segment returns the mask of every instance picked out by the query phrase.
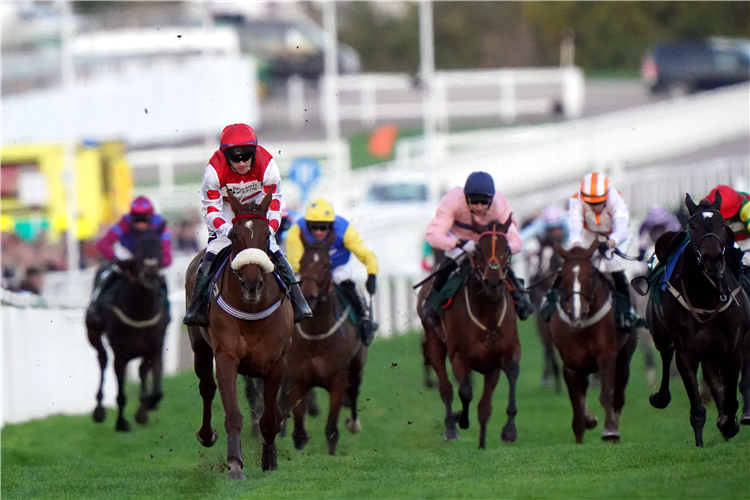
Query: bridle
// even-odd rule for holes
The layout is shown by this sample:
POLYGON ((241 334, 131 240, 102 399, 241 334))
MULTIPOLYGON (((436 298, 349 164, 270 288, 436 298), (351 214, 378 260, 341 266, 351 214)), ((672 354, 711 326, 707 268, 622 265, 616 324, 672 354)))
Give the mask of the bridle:
MULTIPOLYGON (((719 242, 721 246, 721 255, 724 256, 726 249, 726 242, 716 232, 709 232, 704 234, 696 244, 690 237, 693 249, 696 253, 699 265, 703 269, 702 260, 703 256, 700 251, 700 247, 705 239, 711 237, 716 238, 719 242)), ((710 209, 708 210, 703 210, 694 214, 689 217, 688 222, 689 223, 699 215, 704 216, 702 215, 708 212, 721 215, 719 211, 714 209, 710 209)), ((689 229, 688 232, 690 234, 689 229)))
POLYGON ((584 261, 590 265, 591 265, 594 270, 586 283, 586 287, 582 286, 580 291, 576 291, 574 290, 569 293, 566 293, 562 295, 560 303, 576 295, 580 296, 590 304, 593 303, 595 297, 601 281, 597 279, 598 273, 596 268, 589 257, 583 256, 575 257, 565 259, 565 262, 576 261, 584 261), (584 292, 590 288, 592 289, 589 294, 584 292), (593 287, 589 285, 593 283, 593 287))
POLYGON ((487 280, 487 273, 489 270, 494 271, 501 269, 502 271, 499 278, 501 282, 505 280, 508 272, 509 264, 503 269, 503 263, 508 264, 510 260, 510 250, 508 249, 501 255, 502 261, 497 257, 497 236, 500 235, 507 239, 506 233, 500 231, 496 231, 496 224, 492 224, 492 231, 486 231, 479 234, 479 239, 487 235, 491 235, 492 239, 491 256, 486 265, 484 271, 481 271, 476 267, 473 256, 470 254, 469 256, 472 267, 481 277, 483 281, 487 280))
MULTIPOLYGON (((333 283, 331 275, 331 264, 330 257, 327 265, 322 269, 323 273, 323 278, 318 278, 308 275, 304 275, 300 272, 299 284, 305 281, 312 281, 318 286, 324 296, 328 294, 333 289, 333 283)), ((311 251, 326 253, 325 249, 319 248, 310 248, 311 251)))
MULTIPOLYGON (((246 214, 239 214, 234 217, 231 221, 233 225, 237 220, 248 219, 256 219, 264 221, 267 225, 269 222, 267 217, 259 214, 248 213, 246 214)), ((235 269, 231 268, 232 272, 237 278, 241 282, 239 283, 244 283, 241 273, 241 269, 235 269)), ((232 251, 231 258, 234 259, 238 253, 233 246, 232 251)), ((267 273, 261 268, 262 276, 267 273)))

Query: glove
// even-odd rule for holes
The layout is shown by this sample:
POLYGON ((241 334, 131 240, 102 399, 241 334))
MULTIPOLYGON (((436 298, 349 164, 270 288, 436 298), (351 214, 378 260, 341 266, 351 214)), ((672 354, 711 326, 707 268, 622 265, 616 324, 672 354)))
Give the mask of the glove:
POLYGON ((600 254, 600 255, 605 256, 607 251, 608 249, 609 251, 609 247, 607 243, 608 242, 600 242, 598 246, 598 250, 600 254))
POLYGON ((464 241, 465 240, 460 240, 458 245, 456 246, 460 246, 465 252, 469 253, 473 253, 475 249, 476 245, 476 241, 472 240, 464 241), (460 242, 463 241, 463 243, 460 242))
POLYGON ((369 274, 365 286, 367 291, 370 295, 374 295, 376 290, 376 275, 374 274, 369 274))
POLYGON ((118 241, 114 245, 113 249, 116 260, 121 261, 125 261, 132 260, 133 256, 132 252, 125 247, 118 241))
POLYGON ((224 237, 228 237, 233 228, 233 227, 231 223, 226 223, 222 225, 215 231, 219 234, 219 235, 224 237))

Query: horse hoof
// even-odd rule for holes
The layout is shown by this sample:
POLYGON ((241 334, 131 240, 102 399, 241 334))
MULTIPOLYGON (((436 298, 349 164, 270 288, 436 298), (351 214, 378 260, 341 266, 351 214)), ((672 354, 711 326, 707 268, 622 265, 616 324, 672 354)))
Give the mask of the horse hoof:
POLYGON ((671 400, 671 394, 667 394, 666 396, 662 397, 660 393, 656 393, 649 396, 649 401, 652 406, 658 409, 662 409, 666 408, 669 404, 671 400))
POLYGON ((750 425, 750 410, 744 412, 740 419, 740 423, 743 425, 750 425))
POLYGON ((302 450, 309 441, 310 437, 309 433, 306 430, 301 433, 294 432, 292 436, 293 438, 295 449, 302 450))
POLYGON ((740 427, 739 423, 736 417, 731 418, 727 418, 723 425, 720 425, 719 428, 726 441, 736 436, 739 431, 740 427))
POLYGON ((350 432, 353 434, 356 434, 361 431, 362 425, 361 427, 361 422, 358 418, 355 420, 350 419, 352 418, 348 418, 345 420, 345 424, 350 432))
POLYGON ((106 417, 106 412, 104 408, 100 406, 99 406, 97 407, 96 407, 93 413, 93 420, 98 423, 100 423, 104 421, 106 417))
POLYGON ((448 441, 453 440, 458 440, 460 439, 460 435, 458 430, 454 427, 452 428, 446 429, 446 431, 444 435, 444 440, 448 441))
POLYGON ((242 471, 240 466, 237 464, 233 463, 228 467, 230 467, 230 471, 228 475, 227 474, 227 479, 245 479, 246 477, 242 471))
POLYGON ((432 389, 436 387, 435 383, 431 380, 425 380, 424 382, 424 386, 429 389, 432 389))
POLYGON ((125 418, 119 418, 116 424, 116 430, 119 432, 126 432, 130 431, 130 425, 127 420, 123 419, 125 418))
POLYGON ((275 444, 269 445, 263 442, 262 457, 262 472, 277 470, 277 449, 275 444))
POLYGON ((598 420, 596 416, 592 415, 588 415, 586 418, 585 427, 587 430, 591 430, 597 427, 598 423, 598 420))
POLYGON ((312 403, 308 405, 307 414, 312 417, 317 417, 320 413, 320 408, 318 404, 316 403, 312 403))
POLYGON ((208 440, 204 440, 201 436, 200 430, 195 434, 199 443, 205 447, 211 447, 215 444, 218 439, 218 432, 213 428, 211 429, 212 435, 208 440))
POLYGON ((461 412, 457 414, 459 415, 458 421, 459 427, 462 429, 468 429, 470 426, 470 421, 468 416, 468 412, 465 413, 461 412))
POLYGON ((517 439, 517 431, 515 425, 507 424, 503 429, 501 433, 501 440, 506 443, 515 443, 517 439))
POLYGON ((148 423, 149 419, 148 414, 148 410, 144 407, 139 407, 134 417, 137 423, 144 426, 148 423))
POLYGON ((607 442, 618 443, 620 442, 620 436, 619 431, 615 430, 611 430, 605 429, 602 433, 602 440, 607 442))

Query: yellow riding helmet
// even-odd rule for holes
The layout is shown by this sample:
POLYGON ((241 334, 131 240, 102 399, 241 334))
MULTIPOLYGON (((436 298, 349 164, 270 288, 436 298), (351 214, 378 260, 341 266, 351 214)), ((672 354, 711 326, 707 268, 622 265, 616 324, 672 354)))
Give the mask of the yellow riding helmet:
POLYGON ((306 221, 313 222, 333 222, 335 219, 335 215, 333 207, 330 202, 329 202, 323 198, 319 198, 310 202, 306 210, 305 217, 306 221))

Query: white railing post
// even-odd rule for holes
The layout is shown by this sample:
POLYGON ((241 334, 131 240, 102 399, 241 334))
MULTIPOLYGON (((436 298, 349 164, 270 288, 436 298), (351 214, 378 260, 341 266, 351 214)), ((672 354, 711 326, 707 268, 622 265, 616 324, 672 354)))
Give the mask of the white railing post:
POLYGON ((162 194, 172 193, 174 190, 174 164, 173 157, 166 152, 164 152, 158 156, 159 189, 162 194))
POLYGON ((500 90, 500 97, 499 106, 501 119, 506 123, 511 123, 515 121, 517 113, 516 104, 515 82, 515 78, 513 73, 509 71, 503 72, 499 80, 500 90))
POLYGON ((365 80, 360 82, 361 115, 361 122, 363 126, 372 127, 376 123, 377 117, 376 88, 376 82, 370 79, 365 80))
POLYGON ((561 68, 561 79, 563 112, 566 118, 570 119, 580 117, 582 113, 585 99, 585 80, 582 72, 580 68, 572 67, 561 68))
POLYGON ((299 75, 295 74, 287 79, 288 106, 289 118, 291 127, 295 130, 301 128, 304 123, 304 81, 299 75))

